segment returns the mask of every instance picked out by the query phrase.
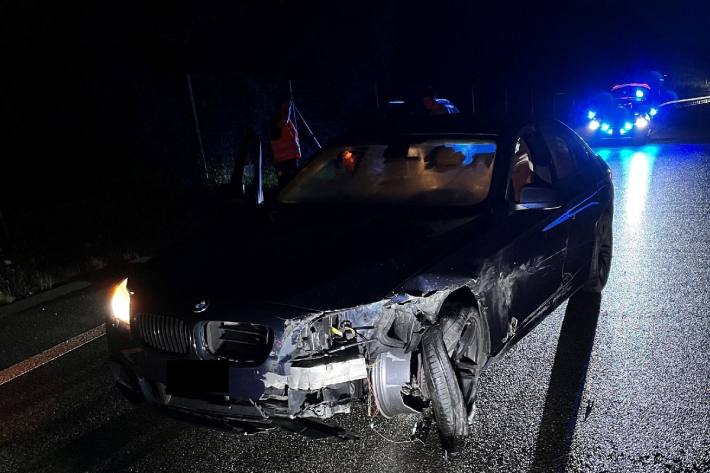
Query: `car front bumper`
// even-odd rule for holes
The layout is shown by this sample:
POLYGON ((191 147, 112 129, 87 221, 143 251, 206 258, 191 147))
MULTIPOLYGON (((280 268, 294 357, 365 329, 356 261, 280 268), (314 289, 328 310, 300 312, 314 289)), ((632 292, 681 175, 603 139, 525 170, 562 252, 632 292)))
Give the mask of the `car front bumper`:
MULTIPOLYGON (((204 340, 198 335, 211 320, 196 320, 190 322, 195 334, 190 340, 190 347, 182 353, 170 353, 152 346, 158 341, 166 346, 177 346, 164 329, 150 328, 158 337, 148 338, 140 330, 141 325, 133 317, 130 324, 108 320, 106 325, 107 339, 112 372, 117 388, 133 403, 145 401, 164 410, 169 414, 200 423, 216 424, 220 427, 243 430, 269 428, 274 422, 297 418, 327 418, 337 414, 350 412, 351 401, 361 398, 367 373, 365 358, 355 338, 340 345, 332 345, 330 329, 337 314, 316 313, 289 319, 274 317, 260 317, 263 326, 268 326, 272 334, 268 356, 262 361, 245 364, 231 360, 217 359, 205 351, 204 340), (227 373, 227 389, 206 392, 200 367, 211 368, 216 364, 227 373), (187 370, 180 381, 181 388, 176 392, 175 370, 197 365, 199 371, 187 370), (307 359, 293 360, 297 352, 302 359, 305 350, 307 359), (189 376, 196 376, 196 381, 191 384, 189 376)), ((382 312, 382 305, 377 303, 354 310, 347 316, 359 326, 374 327, 357 332, 362 337, 371 337, 382 312)), ((172 319, 166 327, 175 327, 172 319)))

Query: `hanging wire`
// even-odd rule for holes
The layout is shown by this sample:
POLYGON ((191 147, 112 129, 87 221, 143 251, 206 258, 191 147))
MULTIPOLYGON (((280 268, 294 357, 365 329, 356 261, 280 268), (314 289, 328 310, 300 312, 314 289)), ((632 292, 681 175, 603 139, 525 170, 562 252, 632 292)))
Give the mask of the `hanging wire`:
POLYGON ((288 80, 289 86, 290 102, 294 112, 294 126, 298 133, 297 123, 296 118, 300 118, 314 142, 319 149, 322 149, 322 145, 320 143, 309 125, 305 119, 296 105, 294 99, 293 84, 293 80, 288 80))
POLYGON ((308 124, 298 108, 294 102, 293 106, 296 113, 303 123, 319 149, 323 148, 322 147, 322 146, 316 137, 308 124))
POLYGON ((421 439, 417 438, 412 439, 408 440, 394 440, 386 436, 377 430, 374 425, 374 421, 371 421, 369 424, 370 429, 383 439, 388 442, 394 444, 404 444, 419 443, 424 446, 425 444, 421 439))

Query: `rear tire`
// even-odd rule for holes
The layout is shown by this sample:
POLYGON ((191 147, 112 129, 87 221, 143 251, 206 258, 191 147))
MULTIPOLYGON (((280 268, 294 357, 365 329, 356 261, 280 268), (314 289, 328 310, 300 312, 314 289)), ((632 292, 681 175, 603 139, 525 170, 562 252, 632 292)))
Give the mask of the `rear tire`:
POLYGON ((608 280, 611 266, 613 249, 612 218, 610 211, 605 211, 595 225, 595 241, 590 270, 590 276, 588 281, 583 288, 584 292, 597 293, 601 293, 608 280))
POLYGON ((456 453, 461 439, 467 435, 468 431, 466 408, 461 390, 444 342, 441 327, 437 325, 431 327, 423 334, 421 344, 422 362, 427 385, 427 390, 430 395, 432 407, 442 446, 449 456, 456 453))

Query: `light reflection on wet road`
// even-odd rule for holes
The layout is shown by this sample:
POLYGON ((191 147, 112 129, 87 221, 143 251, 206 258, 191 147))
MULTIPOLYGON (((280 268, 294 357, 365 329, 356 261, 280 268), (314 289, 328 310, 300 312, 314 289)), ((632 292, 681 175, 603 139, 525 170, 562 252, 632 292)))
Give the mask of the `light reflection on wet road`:
MULTIPOLYGON (((605 148, 597 150, 612 168, 616 188, 614 261, 609 284, 600 301, 593 298, 557 310, 483 377, 477 423, 459 459, 447 464, 440 458, 434 434, 425 445, 389 443, 370 431, 363 415, 343 419, 342 425, 365 435, 362 441, 311 440, 279 431, 247 438, 194 427, 161 418, 145 407, 130 407, 112 390, 103 342, 95 342, 0 389, 0 471, 316 471, 321 472, 360 471, 417 472, 443 469, 462 471, 710 471, 710 268, 710 232, 706 226, 710 207, 710 145, 653 144, 637 148, 605 148)), ((390 423, 377 418, 375 427, 390 439, 402 440, 409 434, 414 418, 402 418, 390 423)), ((103 307, 97 297, 97 311, 103 307)))

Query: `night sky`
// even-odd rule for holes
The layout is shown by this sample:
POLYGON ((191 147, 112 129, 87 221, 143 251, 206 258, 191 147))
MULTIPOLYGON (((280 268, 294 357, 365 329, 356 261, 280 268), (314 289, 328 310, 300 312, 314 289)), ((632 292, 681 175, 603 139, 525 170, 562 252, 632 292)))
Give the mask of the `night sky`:
MULTIPOLYGON (((193 74, 207 88, 210 81, 222 81, 221 92, 210 98, 212 109, 227 101, 232 114, 221 128, 241 124, 233 109, 260 107, 253 104, 243 107, 236 97, 244 85, 226 78, 247 76, 252 96, 270 97, 275 88, 253 86, 275 80, 328 81, 345 104, 354 84, 375 80, 388 92, 404 90, 413 84, 433 84, 440 90, 456 97, 456 90, 474 83, 481 87, 505 87, 511 90, 580 91, 607 86, 609 82, 637 71, 657 70, 678 76, 710 77, 710 37, 706 23, 710 7, 699 1, 673 2, 592 0, 539 2, 495 2, 486 8, 471 2, 440 1, 428 5, 404 0, 399 2, 267 2, 179 3, 170 7, 127 2, 4 2, 0 22, 3 73, 0 78, 3 114, 2 141, 3 145, 2 199, 6 201, 21 192, 30 198, 42 199, 105 191, 149 174, 148 167, 161 173, 190 175, 195 149, 191 119, 185 100, 185 73, 193 74)), ((315 107, 315 121, 339 110, 315 107)))

